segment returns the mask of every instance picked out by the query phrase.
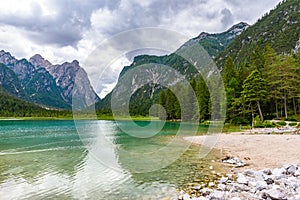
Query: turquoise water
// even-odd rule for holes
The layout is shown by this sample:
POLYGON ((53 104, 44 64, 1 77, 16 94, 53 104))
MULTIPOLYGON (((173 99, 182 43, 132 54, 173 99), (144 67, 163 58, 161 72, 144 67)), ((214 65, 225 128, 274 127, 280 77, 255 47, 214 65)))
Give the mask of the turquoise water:
MULTIPOLYGON (((17 121, 0 121, 0 199, 165 199, 174 195, 177 189, 208 179, 216 178, 210 175, 209 166, 214 165, 211 160, 218 159, 219 154, 215 152, 204 159, 199 159, 199 147, 190 145, 181 139, 182 135, 189 135, 189 129, 196 125, 186 125, 180 137, 176 137, 179 126, 177 123, 166 123, 161 131, 148 137, 136 137, 124 132, 129 131, 136 132, 128 126, 128 122, 96 121, 82 121, 74 123, 74 121, 17 121)), ((146 127, 141 133, 140 128, 137 134, 146 135, 162 125, 159 121, 151 127, 147 127, 148 122, 135 122, 142 127, 146 127)), ((208 127, 200 127, 199 132, 205 132, 208 127)))

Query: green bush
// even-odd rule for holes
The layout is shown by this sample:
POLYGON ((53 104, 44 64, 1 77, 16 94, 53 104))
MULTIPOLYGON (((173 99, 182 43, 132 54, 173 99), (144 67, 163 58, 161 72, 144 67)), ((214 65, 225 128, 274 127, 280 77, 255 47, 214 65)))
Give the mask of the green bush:
POLYGON ((289 126, 293 126, 291 127, 297 126, 298 123, 289 123, 289 126))
POLYGON ((261 121, 259 116, 256 116, 254 119, 253 124, 255 128, 264 128, 263 123, 261 121))
POLYGON ((265 122, 264 120, 263 126, 266 128, 273 128, 277 126, 275 124, 271 122, 266 120, 265 122))
POLYGON ((288 124, 284 121, 279 122, 275 123, 279 126, 286 126, 288 124))
POLYGON ((239 117, 236 117, 230 120, 230 124, 238 126, 239 125, 241 125, 246 126, 250 124, 250 123, 247 119, 239 117))
POLYGON ((293 117, 288 117, 290 118, 285 118, 285 121, 290 121, 297 122, 297 119, 293 117))

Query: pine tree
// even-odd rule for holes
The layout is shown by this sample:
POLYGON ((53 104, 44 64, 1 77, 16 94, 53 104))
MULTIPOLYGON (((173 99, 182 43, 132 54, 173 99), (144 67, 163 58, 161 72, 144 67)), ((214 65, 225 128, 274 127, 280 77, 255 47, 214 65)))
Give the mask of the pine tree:
POLYGON ((264 64, 263 75, 267 82, 269 93, 267 97, 270 102, 274 102, 275 103, 275 107, 276 117, 279 118, 279 103, 280 99, 282 99, 280 90, 279 89, 279 83, 276 77, 276 76, 278 65, 279 60, 277 55, 275 51, 271 46, 267 45, 265 48, 264 53, 265 62, 264 64))
POLYGON ((243 85, 242 97, 245 101, 246 104, 247 102, 253 114, 254 110, 254 107, 253 107, 256 103, 260 117, 261 120, 264 121, 264 118, 262 109, 261 104, 267 94, 266 87, 266 81, 263 79, 261 74, 258 70, 254 70, 247 78, 244 82, 243 85))
POLYGON ((227 87, 230 81, 233 77, 236 77, 236 72, 235 68, 236 68, 234 63, 231 57, 229 56, 226 60, 224 67, 222 71, 222 75, 223 81, 224 86, 227 87))
POLYGON ((275 80, 278 85, 278 88, 282 95, 283 103, 285 118, 288 118, 288 100, 293 98, 294 102, 294 112, 295 110, 295 99, 297 95, 297 92, 299 84, 299 77, 297 74, 297 68, 296 64, 293 59, 290 55, 282 55, 281 57, 280 55, 278 62, 277 61, 276 73, 273 74, 275 80))
POLYGON ((158 115, 159 119, 163 119, 165 118, 166 110, 166 93, 163 89, 160 93, 159 98, 158 104, 159 104, 164 108, 160 108, 158 111, 158 115))

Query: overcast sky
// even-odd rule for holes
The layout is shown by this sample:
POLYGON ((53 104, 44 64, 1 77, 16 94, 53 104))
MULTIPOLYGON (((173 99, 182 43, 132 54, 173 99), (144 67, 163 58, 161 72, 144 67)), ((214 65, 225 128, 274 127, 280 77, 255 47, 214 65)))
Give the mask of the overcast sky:
POLYGON ((276 6, 280 0, 173 0, 11 0, 1 2, 0 11, 0 48, 11 53, 18 58, 29 58, 37 52, 54 64, 66 61, 78 60, 87 72, 95 89, 100 93, 102 89, 102 95, 113 87, 115 81, 123 65, 128 64, 128 59, 122 58, 112 65, 111 73, 100 83, 93 68, 84 65, 85 61, 88 56, 103 40, 113 37, 115 34, 135 28, 152 27, 158 27, 173 30, 185 35, 191 38, 197 36, 201 32, 221 32, 227 29, 236 23, 242 21, 252 24, 265 13, 276 6))

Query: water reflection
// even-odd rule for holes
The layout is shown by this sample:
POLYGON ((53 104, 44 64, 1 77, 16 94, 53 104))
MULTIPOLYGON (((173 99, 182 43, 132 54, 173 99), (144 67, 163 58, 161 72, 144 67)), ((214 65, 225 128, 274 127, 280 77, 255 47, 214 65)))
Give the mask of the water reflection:
POLYGON ((176 148, 185 142, 178 138, 174 140, 174 132, 177 128, 176 124, 168 124, 159 135, 145 139, 134 138, 120 131, 114 122, 104 121, 85 121, 77 122, 76 127, 82 134, 78 135, 73 121, 66 122, 17 122, 8 125, 1 122, 0 137, 0 199, 45 199, 49 198, 66 199, 163 199, 173 195, 176 189, 185 185, 190 182, 195 182, 206 177, 210 173, 206 170, 213 164, 210 160, 216 158, 215 153, 203 160, 198 160, 199 147, 193 146, 178 159, 170 165, 155 171, 144 173, 135 173, 137 168, 145 165, 140 165, 147 158, 149 164, 163 162, 165 156, 172 156, 177 153, 176 148), (163 155, 141 159, 137 157, 129 157, 121 152, 153 152, 165 146, 173 140, 174 145, 167 155, 163 155))

